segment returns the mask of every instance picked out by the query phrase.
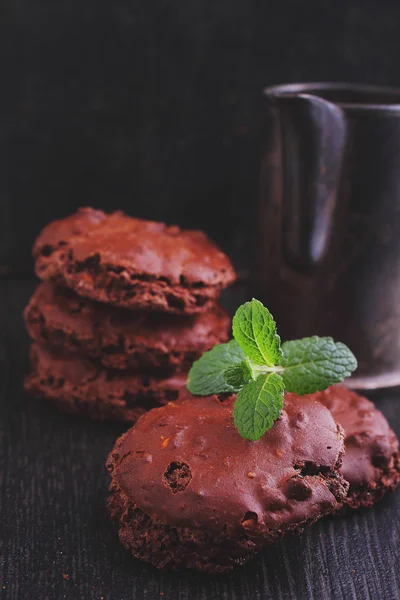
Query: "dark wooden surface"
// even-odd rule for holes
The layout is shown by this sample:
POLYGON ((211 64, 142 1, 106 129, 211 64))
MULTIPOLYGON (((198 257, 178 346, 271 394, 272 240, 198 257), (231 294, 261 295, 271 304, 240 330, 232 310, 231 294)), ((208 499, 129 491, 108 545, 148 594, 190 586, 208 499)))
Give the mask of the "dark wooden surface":
MULTIPOLYGON (((163 574, 132 558, 119 544, 115 527, 109 522, 105 508, 108 480, 104 467, 105 457, 124 428, 116 424, 99 424, 60 414, 47 404, 25 397, 21 389, 23 376, 27 366, 28 341, 23 328, 21 312, 36 283, 32 281, 0 281, 0 523, 0 600, 56 600, 60 599, 117 600, 312 600, 397 600, 400 596, 400 492, 391 495, 372 510, 358 513, 345 518, 328 518, 318 523, 301 536, 288 538, 271 546, 244 568, 239 568, 230 575, 209 577, 189 572, 163 574)), ((393 390, 376 396, 377 403, 400 435, 400 391, 393 390)))

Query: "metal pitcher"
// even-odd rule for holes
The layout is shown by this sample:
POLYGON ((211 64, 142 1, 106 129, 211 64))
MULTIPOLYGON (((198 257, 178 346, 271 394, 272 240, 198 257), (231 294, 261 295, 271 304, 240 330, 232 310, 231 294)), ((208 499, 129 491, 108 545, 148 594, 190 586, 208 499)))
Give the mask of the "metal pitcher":
POLYGON ((356 355, 360 366, 348 383, 355 388, 376 388, 400 384, 400 90, 376 87, 335 83, 281 85, 265 89, 266 114, 259 200, 257 244, 253 282, 254 295, 264 301, 276 318, 283 340, 312 335, 328 335, 347 344, 356 355))

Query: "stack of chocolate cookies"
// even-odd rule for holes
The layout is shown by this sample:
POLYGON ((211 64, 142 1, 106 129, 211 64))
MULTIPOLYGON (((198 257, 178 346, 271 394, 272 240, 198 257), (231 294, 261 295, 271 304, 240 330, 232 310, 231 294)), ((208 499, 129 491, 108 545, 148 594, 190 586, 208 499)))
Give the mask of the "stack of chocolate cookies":
POLYGON ((370 507, 400 483, 399 441, 386 420, 373 403, 340 384, 304 397, 286 392, 283 409, 268 434, 255 442, 242 438, 234 425, 233 410, 236 395, 192 396, 185 387, 189 367, 205 351, 229 338, 230 319, 218 304, 220 292, 236 278, 230 261, 203 233, 130 218, 119 212, 108 214, 88 208, 45 227, 33 247, 37 274, 42 280, 25 310, 25 324, 34 342, 31 349, 31 372, 24 383, 27 391, 47 399, 66 411, 86 414, 96 419, 116 419, 135 424, 117 440, 106 463, 111 479, 108 507, 111 517, 118 524, 120 540, 133 555, 163 569, 176 569, 184 566, 210 573, 222 573, 246 562, 266 544, 290 533, 299 532, 325 515, 370 507))
POLYGON ((41 232, 34 246, 36 273, 43 280, 34 293, 24 313, 27 330, 34 342, 31 348, 31 373, 26 377, 25 388, 32 394, 48 399, 64 411, 82 413, 97 419, 116 419, 131 423, 149 409, 176 399, 193 361, 209 348, 228 339, 231 319, 218 304, 220 292, 236 278, 230 260, 202 232, 182 230, 159 223, 131 218, 118 211, 108 215, 101 211, 85 208, 67 218, 51 223, 41 232))

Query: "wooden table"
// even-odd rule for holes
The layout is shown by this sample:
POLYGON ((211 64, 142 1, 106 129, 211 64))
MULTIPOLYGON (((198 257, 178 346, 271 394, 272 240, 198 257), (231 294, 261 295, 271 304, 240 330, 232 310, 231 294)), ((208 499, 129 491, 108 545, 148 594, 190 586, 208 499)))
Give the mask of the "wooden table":
MULTIPOLYGON (((104 467, 104 461, 116 438, 125 429, 117 424, 100 424, 61 414, 45 403, 27 398, 22 391, 23 376, 27 369, 28 342, 20 315, 36 283, 32 281, 0 281, 0 593, 0 599, 21 600, 215 600, 326 600, 394 600, 400 598, 400 490, 386 498, 372 510, 357 513, 345 518, 326 518, 301 535, 285 539, 269 547, 249 564, 227 576, 207 576, 185 571, 173 574, 161 573, 131 557, 119 543, 116 529, 106 516, 105 503, 109 478, 104 467)), ((390 390, 372 396, 400 436, 400 390, 390 390)))

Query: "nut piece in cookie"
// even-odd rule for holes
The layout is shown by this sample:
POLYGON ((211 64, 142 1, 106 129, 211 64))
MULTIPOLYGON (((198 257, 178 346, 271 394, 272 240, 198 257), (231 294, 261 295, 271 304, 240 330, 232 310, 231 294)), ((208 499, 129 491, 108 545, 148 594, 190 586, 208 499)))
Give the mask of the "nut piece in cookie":
POLYGON ((120 212, 108 214, 89 208, 84 208, 69 217, 51 223, 44 228, 37 239, 33 249, 37 275, 44 280, 49 280, 72 289, 80 295, 98 301, 132 309, 154 310, 179 314, 203 312, 209 309, 222 290, 236 279, 235 273, 230 261, 205 234, 199 231, 180 230, 176 225, 169 227, 162 223, 141 220, 129 217, 120 212))
POLYGON ((136 370, 151 369, 156 373, 164 373, 188 370, 193 362, 205 352, 216 344, 227 341, 231 321, 226 312, 219 306, 213 306, 208 312, 191 315, 173 315, 164 313, 132 311, 126 309, 116 308, 84 299, 66 288, 60 288, 49 282, 42 282, 35 291, 24 313, 25 321, 28 332, 34 340, 55 348, 66 348, 99 360, 107 367, 119 369, 131 369, 136 370))
POLYGON ((79 355, 60 350, 52 351, 39 344, 33 344, 31 348, 31 371, 25 380, 25 390, 32 395, 48 400, 64 412, 82 414, 96 420, 119 420, 132 424, 143 414, 150 409, 177 399, 179 391, 186 382, 186 373, 181 373, 162 379, 123 371, 107 370, 79 355))
POLYGON ((342 475, 350 484, 348 496, 343 500, 343 506, 356 509, 361 507, 368 508, 383 497, 386 492, 394 490, 400 482, 400 466, 399 443, 397 438, 384 416, 375 406, 372 402, 341 385, 336 385, 317 393, 312 396, 321 402, 331 411, 333 416, 342 426, 345 432, 345 453, 341 470, 342 475))
POLYGON ((118 523, 120 540, 135 556, 151 563, 159 568, 172 569, 187 567, 210 573, 224 572, 244 563, 265 545, 290 532, 302 530, 304 526, 335 510, 346 494, 348 485, 339 472, 344 446, 342 429, 323 405, 311 398, 288 397, 280 417, 262 439, 252 442, 241 437, 233 424, 233 396, 226 398, 214 396, 195 398, 184 388, 178 401, 148 412, 125 434, 118 440, 108 459, 107 466, 112 478, 108 505, 111 516, 118 523))

